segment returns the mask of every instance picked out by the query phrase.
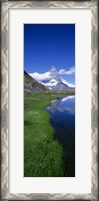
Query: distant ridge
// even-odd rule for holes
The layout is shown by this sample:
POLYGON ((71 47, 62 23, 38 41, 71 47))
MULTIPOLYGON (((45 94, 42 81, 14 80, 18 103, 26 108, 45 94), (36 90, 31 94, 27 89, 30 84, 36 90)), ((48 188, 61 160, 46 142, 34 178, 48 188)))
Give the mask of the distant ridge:
POLYGON ((45 86, 39 83, 33 78, 24 70, 24 91, 28 92, 31 91, 43 91, 47 90, 45 86))

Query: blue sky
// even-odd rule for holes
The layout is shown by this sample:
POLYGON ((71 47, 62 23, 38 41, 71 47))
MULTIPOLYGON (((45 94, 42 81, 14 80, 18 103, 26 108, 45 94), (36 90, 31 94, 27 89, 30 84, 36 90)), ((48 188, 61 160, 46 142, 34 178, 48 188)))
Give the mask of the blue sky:
POLYGON ((29 73, 34 73, 36 72, 40 74, 44 74, 46 72, 50 69, 52 65, 56 68, 59 73, 59 75, 65 79, 69 82, 73 84, 75 83, 75 72, 74 74, 75 68, 75 24, 25 24, 24 27, 24 69, 29 73))

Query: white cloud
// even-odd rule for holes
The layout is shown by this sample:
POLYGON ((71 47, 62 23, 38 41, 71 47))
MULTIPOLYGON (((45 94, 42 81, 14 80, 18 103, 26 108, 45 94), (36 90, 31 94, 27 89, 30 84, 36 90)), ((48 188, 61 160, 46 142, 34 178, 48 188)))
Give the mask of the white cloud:
POLYGON ((64 75, 64 74, 66 75, 70 75, 75 73, 75 67, 71 67, 67 72, 65 69, 60 69, 58 72, 59 75, 64 75))
POLYGON ((50 72, 49 71, 42 74, 37 73, 37 72, 29 74, 29 75, 38 81, 41 81, 46 80, 51 78, 50 72))

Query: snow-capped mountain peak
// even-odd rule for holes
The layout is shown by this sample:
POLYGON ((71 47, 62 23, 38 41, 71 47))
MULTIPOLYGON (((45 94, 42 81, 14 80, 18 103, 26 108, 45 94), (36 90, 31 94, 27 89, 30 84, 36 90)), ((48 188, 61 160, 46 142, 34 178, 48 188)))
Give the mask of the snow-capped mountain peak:
POLYGON ((61 81, 60 76, 59 76, 57 71, 55 67, 52 65, 52 68, 51 66, 49 73, 50 71, 50 76, 53 81, 53 79, 56 80, 59 84, 61 81))
POLYGON ((61 77, 59 75, 55 67, 52 65, 49 71, 44 73, 45 74, 41 74, 34 72, 36 73, 30 74, 30 75, 40 83, 42 84, 47 88, 51 90, 60 91, 64 91, 73 89, 75 86, 69 83, 61 77))
POLYGON ((56 68, 52 65, 50 69, 50 73, 57 73, 57 72, 56 68))

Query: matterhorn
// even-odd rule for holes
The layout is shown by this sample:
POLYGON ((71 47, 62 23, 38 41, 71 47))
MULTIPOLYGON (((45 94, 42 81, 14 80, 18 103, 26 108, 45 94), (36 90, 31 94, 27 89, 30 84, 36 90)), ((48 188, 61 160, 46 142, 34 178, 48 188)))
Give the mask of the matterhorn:
POLYGON ((46 79, 42 81, 42 84, 48 88, 49 89, 55 91, 63 91, 72 90, 75 88, 71 86, 73 85, 71 84, 70 84, 60 77, 55 67, 52 65, 49 71, 49 79, 46 80, 46 79))

